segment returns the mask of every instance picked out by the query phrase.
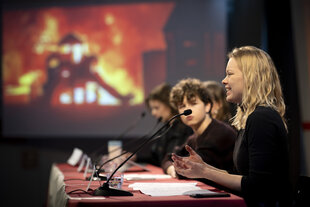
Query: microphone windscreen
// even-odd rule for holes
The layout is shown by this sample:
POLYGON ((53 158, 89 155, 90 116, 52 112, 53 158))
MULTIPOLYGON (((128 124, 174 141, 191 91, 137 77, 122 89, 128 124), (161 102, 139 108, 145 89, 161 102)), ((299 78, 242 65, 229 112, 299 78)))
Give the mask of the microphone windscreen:
POLYGON ((186 116, 190 115, 192 112, 192 110, 190 109, 188 109, 186 110, 182 113, 186 116))
POLYGON ((161 122, 162 121, 162 117, 160 117, 157 119, 157 123, 161 122))

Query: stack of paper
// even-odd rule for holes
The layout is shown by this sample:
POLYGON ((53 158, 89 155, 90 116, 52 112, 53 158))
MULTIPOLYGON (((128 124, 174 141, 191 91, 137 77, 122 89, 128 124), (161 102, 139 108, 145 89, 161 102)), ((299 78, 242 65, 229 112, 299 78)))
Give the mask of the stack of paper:
POLYGON ((199 190, 202 188, 195 186, 198 184, 196 183, 183 183, 177 182, 179 183, 136 183, 129 185, 129 187, 134 189, 135 190, 139 190, 143 193, 147 195, 154 196, 169 196, 184 195, 185 192, 190 191, 199 190))

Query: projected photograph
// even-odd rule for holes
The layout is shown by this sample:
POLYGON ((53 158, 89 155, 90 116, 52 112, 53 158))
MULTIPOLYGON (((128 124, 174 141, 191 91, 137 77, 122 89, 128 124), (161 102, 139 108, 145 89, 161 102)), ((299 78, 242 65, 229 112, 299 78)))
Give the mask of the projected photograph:
MULTIPOLYGON (((22 9, 9 8, 4 10, 2 14, 2 75, 3 135, 20 137, 27 136, 112 136, 118 134, 145 110, 144 99, 153 87, 163 82, 173 84, 182 78, 195 77, 202 79, 220 80, 224 75, 225 67, 225 22, 224 17, 218 18, 217 13, 213 9, 225 9, 226 5, 215 1, 197 1, 197 3, 182 1, 168 1, 134 2, 120 3, 61 6, 46 6, 22 9), (216 18, 219 24, 213 23, 216 18)), ((132 131, 135 136, 146 132, 142 131, 155 121, 150 118, 146 118, 145 125, 132 131)))

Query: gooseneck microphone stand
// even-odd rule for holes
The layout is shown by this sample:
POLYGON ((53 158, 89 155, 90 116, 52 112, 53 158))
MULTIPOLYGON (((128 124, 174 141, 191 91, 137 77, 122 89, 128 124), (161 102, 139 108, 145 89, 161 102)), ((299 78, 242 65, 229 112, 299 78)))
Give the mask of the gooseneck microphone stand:
MULTIPOLYGON (((101 176, 100 173, 102 170, 103 166, 120 157, 125 154, 129 153, 131 151, 125 150, 120 154, 107 160, 101 164, 98 168, 96 167, 95 172, 94 172, 92 176, 88 177, 85 179, 88 180, 92 177, 95 179, 105 180, 108 179, 104 176, 101 176)), ((156 124, 148 134, 143 136, 139 138, 137 139, 139 140, 134 140, 125 144, 124 146, 128 146, 134 143, 138 144, 138 143, 147 137, 154 131, 160 122, 161 122, 162 118, 158 118, 158 119, 156 124)), ((118 147, 111 151, 112 152, 122 149, 122 147, 118 147)), ((96 164, 94 165, 96 166, 96 164)))
MULTIPOLYGON (((120 139, 122 140, 126 134, 136 127, 141 121, 145 116, 147 114, 144 112, 142 112, 138 118, 138 119, 133 122, 129 127, 116 138, 115 138, 116 140, 120 139)), ((105 146, 102 146, 93 151, 90 155, 90 157, 95 158, 95 163, 99 162, 100 157, 99 154, 97 158, 97 154, 101 152, 101 150, 102 152, 105 146)), ((119 149, 115 149, 115 151, 117 150, 119 149)))
MULTIPOLYGON (((191 114, 193 112, 189 109, 187 110, 186 110, 182 113, 174 116, 164 125, 159 129, 150 137, 143 142, 134 152, 117 167, 111 174, 105 183, 95 190, 93 193, 94 196, 133 196, 133 194, 131 192, 119 189, 113 188, 112 189, 109 185, 109 182, 115 173, 130 159, 139 151, 149 142, 160 132, 166 127, 169 125, 172 120, 183 115, 187 116, 191 114)), ((167 132, 170 128, 170 126, 168 129, 164 131, 165 132, 160 135, 161 136, 167 132)))

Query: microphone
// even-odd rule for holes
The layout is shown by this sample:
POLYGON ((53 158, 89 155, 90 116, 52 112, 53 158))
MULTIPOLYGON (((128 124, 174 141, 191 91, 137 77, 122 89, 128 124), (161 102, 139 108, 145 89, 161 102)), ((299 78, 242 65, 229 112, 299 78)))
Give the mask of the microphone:
MULTIPOLYGON (((159 129, 150 137, 146 140, 126 159, 112 172, 110 176, 105 183, 94 191, 93 194, 95 196, 133 196, 133 194, 131 192, 119 189, 113 188, 112 189, 109 185, 109 182, 115 173, 132 157, 139 151, 149 142, 160 132, 166 127, 170 124, 170 122, 179 117, 183 115, 186 116, 190 115, 192 112, 189 108, 182 113, 176 115, 171 118, 159 129)), ((170 128, 169 126, 167 130, 166 130, 158 136, 162 136, 166 133, 167 133, 170 128)))
MULTIPOLYGON (((191 114, 192 112, 192 110, 190 109, 185 110, 182 114, 179 114, 180 116, 183 115, 187 116, 191 114)), ((178 116, 177 114, 176 116, 178 116)))

